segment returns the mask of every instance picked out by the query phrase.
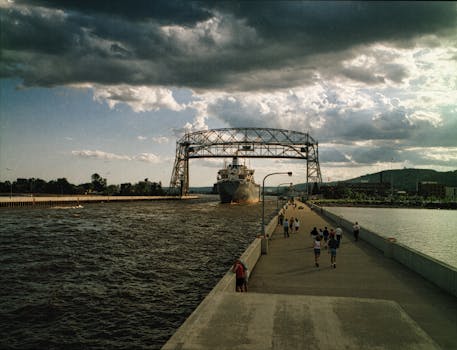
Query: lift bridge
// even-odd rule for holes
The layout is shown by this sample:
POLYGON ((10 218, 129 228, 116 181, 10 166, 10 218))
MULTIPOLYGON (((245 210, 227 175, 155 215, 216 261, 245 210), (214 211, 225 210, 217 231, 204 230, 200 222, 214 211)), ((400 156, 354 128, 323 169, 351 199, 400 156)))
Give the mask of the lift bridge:
POLYGON ((187 195, 189 191, 189 159, 198 158, 225 158, 229 157, 250 158, 277 158, 300 159, 306 160, 306 176, 307 190, 309 194, 308 183, 314 183, 321 184, 322 180, 318 157, 318 143, 307 133, 281 129, 263 128, 224 128, 187 133, 177 141, 175 161, 170 183, 169 192, 178 193, 182 196, 187 195))

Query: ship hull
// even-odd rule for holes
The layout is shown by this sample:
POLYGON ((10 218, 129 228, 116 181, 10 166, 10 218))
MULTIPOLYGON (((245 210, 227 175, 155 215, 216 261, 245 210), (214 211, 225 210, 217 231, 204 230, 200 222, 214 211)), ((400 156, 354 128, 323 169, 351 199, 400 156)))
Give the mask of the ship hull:
POLYGON ((218 182, 217 186, 220 198, 221 203, 254 203, 259 201, 260 190, 260 186, 254 183, 248 182, 228 181, 218 182))

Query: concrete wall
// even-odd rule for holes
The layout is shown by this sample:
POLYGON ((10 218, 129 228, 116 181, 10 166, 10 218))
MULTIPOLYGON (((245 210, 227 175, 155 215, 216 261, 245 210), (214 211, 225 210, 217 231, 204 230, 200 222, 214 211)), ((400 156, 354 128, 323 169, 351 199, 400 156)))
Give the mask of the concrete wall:
MULTIPOLYGON (((261 255, 262 239, 258 237, 254 239, 254 240, 243 253, 240 258, 248 267, 248 277, 254 268, 261 255)), ((213 289, 211 293, 208 296, 214 292, 235 292, 235 275, 230 268, 227 272, 213 289)), ((277 225, 278 219, 276 215, 269 223, 266 227, 266 234, 271 237, 277 225)))
MULTIPOLYGON (((195 324, 199 324, 198 319, 203 316, 201 312, 205 307, 205 306, 214 301, 215 296, 219 293, 235 293, 236 284, 235 275, 230 268, 226 273, 199 305, 173 335, 164 346, 162 349, 174 348, 172 344, 177 344, 186 336, 188 329, 192 327, 195 324)), ((255 266, 261 255, 262 238, 258 237, 252 242, 241 256, 240 259, 248 265, 249 273, 255 268, 255 266)), ((266 227, 266 234, 271 237, 278 223, 278 218, 276 215, 266 227)))
MULTIPOLYGON (((450 294, 457 296, 457 269, 451 266, 419 252, 396 241, 388 237, 384 237, 376 233, 362 228, 360 231, 359 239, 367 242, 371 245, 383 252, 385 256, 392 258, 425 278, 450 294)), ((346 235, 352 235, 352 229, 353 223, 322 208, 315 205, 311 204, 311 208, 317 213, 332 221, 342 228, 346 235)))

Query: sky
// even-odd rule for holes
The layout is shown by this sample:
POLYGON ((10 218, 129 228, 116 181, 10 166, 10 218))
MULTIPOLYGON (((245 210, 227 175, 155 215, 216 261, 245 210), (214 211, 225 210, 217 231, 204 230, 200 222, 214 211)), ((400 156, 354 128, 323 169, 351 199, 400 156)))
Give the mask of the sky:
MULTIPOLYGON (((108 184, 135 183, 146 178, 168 186, 173 168, 177 141, 184 133, 219 128, 253 127, 285 129, 308 133, 319 142, 319 158, 323 181, 338 181, 384 170, 414 168, 452 171, 457 169, 457 2, 267 2, 146 0, 116 1, 0 0, 0 181, 39 177, 47 181, 64 177, 73 184, 89 183, 94 172, 107 179, 108 184)), ((255 169, 256 182, 272 171, 293 171, 292 178, 277 176, 269 178, 268 185, 305 182, 306 164, 303 160, 254 159, 245 163, 255 169)), ((217 172, 229 159, 195 159, 190 161, 190 186, 211 186, 216 180, 217 172)))

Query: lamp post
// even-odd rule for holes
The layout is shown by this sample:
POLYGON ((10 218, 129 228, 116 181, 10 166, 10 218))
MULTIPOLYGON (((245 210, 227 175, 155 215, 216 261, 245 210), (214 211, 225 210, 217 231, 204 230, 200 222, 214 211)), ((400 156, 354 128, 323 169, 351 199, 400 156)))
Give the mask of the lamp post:
POLYGON ((262 184, 262 237, 265 238, 265 199, 264 201, 265 193, 264 189, 265 187, 265 181, 267 177, 274 175, 285 175, 292 176, 292 172, 274 172, 276 173, 271 173, 266 175, 263 179, 262 184))
MULTIPOLYGON (((13 187, 13 182, 11 179, 10 186, 10 199, 12 199, 13 187)), ((8 168, 4 168, 8 171, 12 171, 13 169, 8 168)))
POLYGON ((279 188, 280 186, 288 184, 290 188, 293 185, 291 181, 290 183, 282 183, 277 186, 277 209, 279 209, 279 188))

